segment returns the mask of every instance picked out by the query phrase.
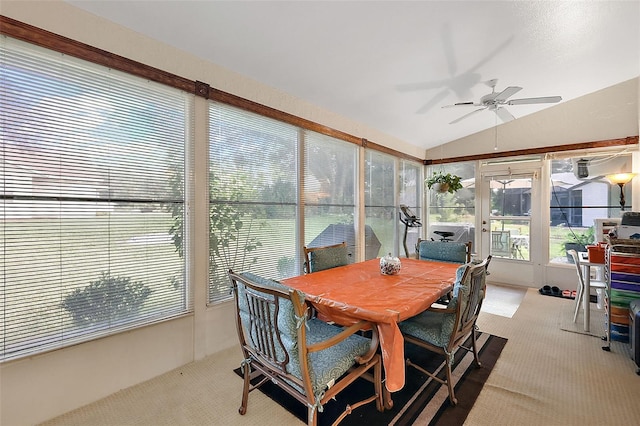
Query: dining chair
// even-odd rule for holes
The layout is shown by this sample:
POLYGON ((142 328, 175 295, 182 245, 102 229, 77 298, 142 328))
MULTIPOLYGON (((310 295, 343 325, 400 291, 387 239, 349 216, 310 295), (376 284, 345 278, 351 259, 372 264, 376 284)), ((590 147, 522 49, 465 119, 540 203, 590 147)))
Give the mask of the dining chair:
POLYGON ((346 242, 342 242, 337 244, 319 247, 303 247, 305 262, 303 267, 304 273, 310 273, 345 265, 349 264, 349 254, 346 242))
POLYGON ((489 258, 479 263, 468 263, 460 266, 456 273, 456 281, 453 292, 453 297, 446 308, 434 306, 423 312, 400 323, 399 326, 406 342, 417 345, 422 348, 445 356, 446 379, 437 378, 436 372, 431 372, 407 359, 406 364, 417 369, 440 383, 447 385, 450 400, 453 405, 457 404, 452 379, 452 365, 454 361, 454 355, 459 348, 473 352, 475 363, 481 366, 478 356, 476 340, 476 322, 486 291, 486 275, 489 258), (471 347, 464 346, 464 342, 471 336, 471 347))
POLYGON ((416 250, 418 255, 418 259, 423 260, 430 260, 460 263, 467 263, 471 261, 471 254, 472 242, 437 241, 417 239, 416 250))
POLYGON ((338 423, 355 409, 365 404, 375 401, 378 411, 383 411, 383 399, 381 357, 377 352, 379 341, 376 327, 364 320, 345 328, 330 325, 318 319, 308 317, 309 307, 302 292, 250 273, 237 274, 230 270, 228 274, 232 284, 235 304, 237 330, 244 359, 241 364, 244 381, 240 414, 246 414, 249 393, 269 380, 307 407, 307 425, 317 425, 319 412, 323 412, 323 406, 358 378, 362 377, 373 382, 372 394, 346 407, 334 424, 338 423), (363 337, 355 333, 364 328, 371 328, 372 338, 363 337), (252 385, 252 379, 260 377, 259 381, 252 385))
MULTIPOLYGON (((579 256, 576 250, 567 250, 567 254, 572 258, 575 265, 578 278, 578 284, 576 290, 575 306, 574 311, 573 321, 575 324, 580 309, 583 305, 582 300, 584 296, 584 292, 586 289, 585 279, 582 266, 580 263, 579 256)), ((590 279, 590 288, 596 288, 607 289, 607 284, 603 281, 592 279, 590 279)))

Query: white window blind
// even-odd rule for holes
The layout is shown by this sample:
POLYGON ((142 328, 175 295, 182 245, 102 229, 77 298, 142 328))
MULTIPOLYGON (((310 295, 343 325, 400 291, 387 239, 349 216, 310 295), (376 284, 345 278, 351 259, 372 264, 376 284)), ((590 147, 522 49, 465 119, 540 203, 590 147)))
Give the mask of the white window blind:
POLYGON ((210 102, 210 151, 209 155, 210 211, 210 270, 209 301, 213 302, 231 297, 227 272, 230 268, 237 272, 250 271, 267 278, 277 279, 295 275, 295 260, 298 253, 296 236, 298 128, 282 122, 219 103, 210 102))
POLYGON ((397 239, 397 214, 399 210, 395 203, 395 199, 398 192, 396 184, 396 158, 373 150, 367 150, 365 158, 365 209, 366 223, 377 237, 367 242, 367 248, 372 253, 378 251, 373 257, 391 253, 397 255, 396 243, 397 239))
POLYGON ((3 314, 0 318, 0 359, 9 359, 89 339, 182 314, 191 310, 191 299, 186 285, 184 252, 185 170, 191 170, 185 152, 192 126, 190 109, 194 98, 182 92, 67 56, 4 37, 0 40, 1 188, 1 237, 0 304, 3 314))
POLYGON ((357 184, 357 162, 358 146, 353 144, 313 132, 305 132, 305 145, 304 188, 305 206, 304 210, 305 220, 305 245, 312 247, 336 244, 345 241, 349 249, 351 261, 356 261, 356 249, 357 240, 355 234, 354 224, 357 184))

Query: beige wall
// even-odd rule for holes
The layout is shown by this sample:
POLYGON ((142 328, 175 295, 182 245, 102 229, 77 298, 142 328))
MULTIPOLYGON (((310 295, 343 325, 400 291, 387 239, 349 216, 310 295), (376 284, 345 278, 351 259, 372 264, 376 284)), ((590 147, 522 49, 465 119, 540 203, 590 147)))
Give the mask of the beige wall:
MULTIPOLYGON (((231 303, 206 307, 206 255, 197 256, 192 272, 195 310, 191 315, 124 333, 0 365, 0 422, 3 426, 32 424, 43 421, 212 353, 237 344, 231 303)), ((88 14, 60 1, 3 1, 0 7, 1 14, 190 79, 206 82, 220 89, 333 128, 422 158, 424 152, 408 144, 246 78, 88 14)), ((628 83, 610 96, 606 91, 601 94, 608 101, 598 106, 608 114, 579 120, 585 114, 597 114, 597 108, 589 102, 580 110, 573 112, 562 104, 535 118, 517 120, 519 131, 508 125, 503 126, 505 135, 500 149, 516 149, 527 146, 553 145, 626 136, 638 133, 637 104, 637 81, 628 83), (589 139, 579 135, 577 128, 594 124, 589 139), (547 131, 541 132, 547 125, 547 119, 554 124, 547 131), (613 103, 616 113, 605 107, 613 103), (625 107, 623 102, 630 102, 634 107, 625 107), (637 119, 629 121, 629 116, 634 114, 637 119), (635 98, 627 93, 634 92, 635 98)), ((205 142, 206 101, 196 98, 196 173, 206 177, 205 142)), ((487 134, 481 136, 454 142, 446 146, 445 156, 486 152, 493 149, 493 141, 487 134)), ((201 195, 195 202, 195 229, 206 229, 207 209, 205 195, 201 195)), ((194 253, 206 253, 206 241, 195 232, 194 253)), ((206 194, 206 188, 195 189, 198 194, 206 194)), ((206 179, 200 179, 195 185, 205 185, 206 179)), ((634 193, 634 199, 640 199, 640 195, 634 193)))
MULTIPOLYGON (((638 135, 640 118, 638 107, 640 95, 639 90, 639 77, 579 98, 564 102, 538 112, 498 126, 498 152, 517 150, 530 147, 535 148, 621 138, 638 135)), ((428 150, 425 158, 432 159, 455 157, 466 155, 482 154, 494 152, 495 140, 495 127, 428 150)))

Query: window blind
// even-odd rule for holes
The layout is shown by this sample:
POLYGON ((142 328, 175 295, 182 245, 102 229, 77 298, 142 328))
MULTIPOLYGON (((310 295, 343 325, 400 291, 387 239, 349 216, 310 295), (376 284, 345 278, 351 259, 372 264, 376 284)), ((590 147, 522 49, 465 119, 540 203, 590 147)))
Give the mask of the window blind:
POLYGON ((297 176, 298 138, 298 128, 291 125, 217 102, 210 102, 210 114, 209 181, 210 201, 209 271, 210 275, 209 302, 228 299, 231 295, 227 271, 245 272, 250 271, 267 278, 277 279, 295 275, 295 263, 298 252, 296 234, 298 180, 297 176))
POLYGON ((354 222, 357 187, 357 163, 358 147, 353 144, 313 132, 305 132, 304 140, 305 152, 304 159, 305 239, 305 245, 310 247, 336 244, 343 241, 347 242, 352 261, 356 261, 356 254, 355 249, 357 242, 355 235, 354 222))
POLYGON ((365 158, 365 209, 366 223, 377 237, 367 242, 367 247, 372 256, 367 258, 375 257, 389 253, 398 254, 396 246, 397 236, 397 210, 395 199, 398 192, 396 177, 396 158, 392 156, 368 149, 365 158))
POLYGON ((188 312, 192 307, 186 280, 184 252, 177 248, 184 239, 185 197, 185 171, 191 170, 186 149, 191 133, 193 96, 150 82, 9 38, 0 39, 0 103, 2 148, 1 155, 1 244, 0 299, 3 315, 0 319, 0 359, 9 359, 101 336, 188 312))

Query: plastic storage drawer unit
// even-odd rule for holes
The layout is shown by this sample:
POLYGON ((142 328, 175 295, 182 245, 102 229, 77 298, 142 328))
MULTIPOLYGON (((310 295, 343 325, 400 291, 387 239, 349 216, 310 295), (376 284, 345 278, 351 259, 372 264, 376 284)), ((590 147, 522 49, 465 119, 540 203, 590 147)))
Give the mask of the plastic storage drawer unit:
POLYGON ((630 301, 629 316, 630 324, 629 331, 632 355, 632 357, 636 365, 637 369, 636 373, 640 375, 640 299, 630 301))

